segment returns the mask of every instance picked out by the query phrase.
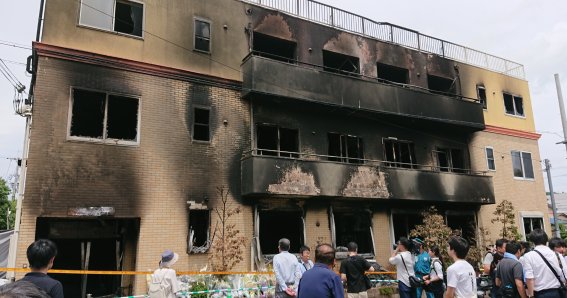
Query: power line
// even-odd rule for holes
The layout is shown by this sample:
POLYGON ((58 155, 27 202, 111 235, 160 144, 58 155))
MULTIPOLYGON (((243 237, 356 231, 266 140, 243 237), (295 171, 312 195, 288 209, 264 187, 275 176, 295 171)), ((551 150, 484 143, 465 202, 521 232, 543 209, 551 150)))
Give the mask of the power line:
POLYGON ((16 44, 16 43, 5 41, 1 41, 0 39, 0 45, 8 46, 16 48, 24 49, 28 50, 32 50, 32 48, 28 46, 16 44))
POLYGON ((15 89, 20 93, 24 92, 25 88, 25 87, 18 79, 8 67, 5 63, 3 59, 0 58, 0 71, 6 78, 15 89))

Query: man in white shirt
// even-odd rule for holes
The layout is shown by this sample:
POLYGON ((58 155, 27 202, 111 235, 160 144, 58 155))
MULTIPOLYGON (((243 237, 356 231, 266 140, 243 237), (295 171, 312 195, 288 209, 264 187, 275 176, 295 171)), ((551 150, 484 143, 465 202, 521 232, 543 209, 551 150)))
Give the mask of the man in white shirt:
POLYGON ((469 246, 467 241, 460 237, 452 237, 449 241, 449 256, 453 259, 454 263, 447 268, 447 290, 444 298, 470 298, 477 297, 476 276, 474 269, 465 259, 469 250, 469 246))
POLYGON ((280 298, 295 297, 296 293, 295 274, 297 267, 299 264, 296 256, 289 253, 290 245, 290 241, 285 238, 279 239, 278 248, 280 253, 273 257, 273 269, 276 279, 275 297, 280 298))
POLYGON ((412 289, 409 280, 409 276, 415 276, 414 269, 414 258, 410 252, 408 251, 411 247, 411 242, 405 237, 400 237, 396 248, 393 252, 391 258, 389 259, 389 263, 396 266, 397 278, 399 281, 398 285, 400 298, 416 298, 416 293, 415 289, 412 289))
POLYGON ((299 282, 303 274, 308 270, 312 268, 313 268, 314 264, 312 260, 310 258, 310 248, 304 245, 304 246, 300 247, 299 253, 300 255, 299 265, 297 266, 295 275, 296 279, 296 285, 299 285, 299 282))
POLYGON ((528 296, 530 298, 534 297, 541 298, 563 298, 559 290, 561 285, 555 274, 555 272, 564 284, 567 265, 564 259, 548 247, 546 245, 548 238, 547 234, 542 229, 534 229, 529 235, 529 240, 534 243, 535 247, 533 251, 526 253, 523 258, 528 296), (548 261, 552 268, 550 268, 542 258, 544 258, 548 261))

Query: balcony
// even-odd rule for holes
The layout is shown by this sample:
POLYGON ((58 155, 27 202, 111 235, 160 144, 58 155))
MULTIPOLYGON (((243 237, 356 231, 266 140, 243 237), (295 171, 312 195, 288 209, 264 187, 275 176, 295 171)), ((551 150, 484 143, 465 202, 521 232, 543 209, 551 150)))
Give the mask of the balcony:
POLYGON ((437 94, 404 85, 395 85, 382 83, 373 78, 345 75, 324 71, 322 66, 288 63, 250 54, 242 63, 243 79, 243 98, 256 98, 260 101, 272 98, 286 98, 362 111, 381 116, 388 115, 400 120, 411 118, 424 120, 436 123, 449 124, 475 131, 484 129, 484 119, 482 105, 472 100, 461 99, 454 96, 437 94))
POLYGON ((440 202, 450 202, 484 204, 491 204, 495 202, 492 177, 479 172, 475 173, 469 170, 459 169, 454 172, 443 172, 433 166, 397 164, 395 168, 389 163, 381 161, 365 160, 358 160, 358 164, 327 161, 328 156, 300 154, 300 158, 289 158, 277 156, 267 156, 257 155, 257 149, 244 154, 241 164, 242 196, 264 196, 298 198, 314 198, 321 197, 349 199, 382 200, 402 200, 440 202))

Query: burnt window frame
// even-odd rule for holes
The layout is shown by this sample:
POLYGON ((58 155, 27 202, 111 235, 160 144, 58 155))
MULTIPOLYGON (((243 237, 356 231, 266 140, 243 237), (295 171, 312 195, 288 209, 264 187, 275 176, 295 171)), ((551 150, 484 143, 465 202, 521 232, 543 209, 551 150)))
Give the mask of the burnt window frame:
POLYGON ((353 77, 361 77, 362 75, 361 65, 360 58, 355 56, 353 56, 346 54, 328 50, 323 49, 322 52, 322 62, 323 71, 331 73, 353 77), (327 52, 333 55, 338 55, 345 56, 357 59, 358 63, 356 67, 357 72, 351 72, 344 70, 335 68, 325 65, 325 53, 327 52))
POLYGON ((299 128, 287 127, 271 123, 259 122, 255 124, 254 138, 255 137, 255 150, 257 155, 290 158, 296 159, 301 157, 301 145, 300 130, 299 128), (275 128, 277 131, 277 149, 275 150, 263 148, 259 148, 258 143, 258 126, 263 126, 275 128), (297 131, 297 152, 289 151, 285 151, 282 154, 281 145, 281 133, 280 129, 293 130, 297 131), (262 150, 268 150, 269 153, 277 153, 275 154, 264 154, 262 150))
POLYGON ((409 69, 408 69, 401 67, 396 66, 378 62, 376 63, 377 71, 377 80, 382 83, 388 84, 401 85, 407 85, 411 82, 410 81, 409 69), (383 69, 384 67, 398 71, 405 71, 405 82, 402 82, 390 81, 383 78, 380 78, 380 70, 381 66, 383 69))
POLYGON ((187 254, 198 254, 207 253, 211 247, 212 241, 211 236, 212 210, 208 209, 189 209, 188 214, 188 224, 187 247, 187 254), (191 212, 207 212, 208 221, 206 224, 207 226, 205 234, 207 235, 207 239, 205 241, 204 245, 200 246, 194 247, 190 245, 191 235, 191 231, 195 230, 191 227, 191 212), (201 248, 201 250, 198 249, 201 248))
POLYGON ((356 164, 365 164, 364 157, 364 140, 362 137, 345 133, 337 132, 327 132, 327 159, 330 161, 347 163, 356 164), (341 155, 339 156, 330 155, 330 135, 338 135, 339 137, 340 148, 339 148, 341 155), (348 143, 348 138, 356 138, 357 142, 358 152, 361 153, 358 157, 353 157, 349 156, 348 143), (342 149, 344 144, 346 144, 345 150, 342 149), (343 144, 343 137, 345 141, 343 144))
MULTIPOLYGON (((337 218, 342 216, 347 217, 354 217, 363 215, 368 216, 369 225, 368 226, 368 233, 370 244, 369 248, 371 251, 367 252, 360 250, 358 251, 360 255, 372 256, 376 256, 376 244, 375 240, 373 224, 374 222, 372 213, 368 213, 365 209, 349 208, 348 210, 343 208, 334 208, 331 206, 328 210, 331 231, 332 233, 332 244, 336 249, 339 245, 338 237, 339 239, 338 233, 340 229, 337 229, 337 218)), ((342 221, 343 225, 346 221, 342 221)), ((341 244, 349 244, 344 242, 341 244)), ((358 243, 360 241, 354 241, 358 243)), ((344 238, 346 237, 339 237, 344 238)))
MULTIPOLYGON (((108 2, 112 2, 112 15, 108 17, 112 20, 109 28, 104 27, 86 23, 82 20, 83 12, 83 4, 84 0, 80 0, 79 7, 79 11, 77 19, 77 24, 79 27, 83 27, 91 29, 99 30, 115 34, 138 39, 144 39, 145 31, 146 10, 145 3, 141 1, 137 0, 107 0, 108 2), (134 3, 137 5, 141 5, 142 9, 142 14, 141 35, 137 35, 118 31, 115 30, 116 16, 116 7, 118 2, 125 3, 134 3)), ((97 11, 97 13, 101 13, 106 14, 106 12, 101 12, 97 11)))
MULTIPOLYGON (((418 168, 419 164, 418 165, 417 160, 415 146, 415 142, 407 140, 400 140, 396 138, 386 137, 382 139, 383 160, 386 165, 390 167, 403 168, 414 169, 418 168), (386 141, 391 141, 399 144, 407 144, 409 149, 410 156, 411 162, 409 163, 403 163, 399 161, 392 161, 388 160, 386 146, 386 141)), ((401 148, 400 151, 401 153, 401 148)))
POLYGON ((447 96, 454 97, 458 96, 458 92, 456 84, 456 77, 452 78, 440 76, 428 73, 427 76, 427 81, 428 85, 427 88, 429 92, 436 94, 438 94, 447 96), (447 91, 443 91, 432 89, 430 85, 430 79, 433 79, 441 79, 449 81, 451 81, 451 85, 452 87, 451 89, 447 91))
POLYGON ((212 44, 213 24, 211 20, 202 17, 194 16, 193 19, 193 50, 197 52, 208 54, 212 54, 212 44), (197 36, 197 22, 207 23, 209 26, 209 36, 208 41, 209 49, 208 51, 196 48, 197 42, 197 38, 202 38, 200 39, 206 40, 206 38, 201 36, 197 36))
POLYGON ((271 35, 255 31, 252 31, 252 50, 254 53, 254 55, 264 57, 269 59, 287 63, 294 64, 298 64, 297 53, 297 48, 298 42, 281 38, 271 35), (291 57, 280 56, 272 53, 259 51, 256 47, 256 38, 262 38, 276 40, 281 43, 286 43, 293 46, 293 53, 291 57))
POLYGON ((68 113, 66 137, 67 141, 76 141, 107 144, 111 145, 132 146, 139 146, 141 137, 141 122, 142 100, 141 96, 123 93, 103 91, 96 89, 71 86, 70 88, 68 113), (100 93, 105 95, 105 108, 103 122, 103 133, 101 138, 87 137, 71 135, 71 131, 73 116, 73 105, 75 100, 74 95, 74 90, 81 90, 83 91, 100 93), (115 96, 126 97, 137 100, 138 104, 136 130, 136 140, 126 140, 111 138, 107 138, 108 104, 109 96, 115 96))
POLYGON ((462 219, 466 217, 472 217, 472 222, 467 223, 470 225, 472 223, 473 226, 465 227, 461 226, 459 231, 461 232, 461 237, 468 241, 470 245, 477 245, 476 237, 479 226, 479 222, 477 214, 475 211, 469 211, 457 210, 451 209, 453 210, 446 210, 443 215, 444 217, 444 222, 453 232, 459 229, 455 229, 451 227, 456 225, 450 221, 450 218, 456 219, 462 219), (468 230, 468 235, 462 233, 468 230))
POLYGON ((483 85, 480 84, 476 86, 477 96, 477 98, 483 109, 483 110, 487 110, 487 98, 486 87, 483 85), (481 93, 480 90, 484 90, 484 98, 481 97, 481 93))
POLYGON ((191 129, 191 138, 192 142, 201 143, 210 143, 212 139, 211 120, 212 117, 211 112, 211 107, 198 105, 194 105, 192 110, 191 129), (195 126, 197 125, 201 126, 205 126, 204 124, 198 123, 196 121, 196 113, 195 113, 197 109, 202 110, 207 110, 209 114, 208 115, 208 122, 207 126, 208 130, 208 140, 205 140, 195 139, 195 126))
POLYGON ((464 148, 450 147, 436 147, 433 151, 433 157, 435 161, 435 167, 436 171, 440 172, 453 173, 467 174, 470 170, 470 160, 467 159, 467 152, 464 148), (463 168, 455 168, 453 160, 453 151, 457 150, 461 151, 463 162, 463 168), (445 167, 441 167, 439 157, 439 153, 444 153, 447 157, 447 161, 448 165, 445 167))
POLYGON ((505 115, 515 117, 522 118, 526 118, 525 113, 525 106, 523 97, 521 95, 517 95, 509 92, 503 92, 503 97, 504 111, 505 115), (506 96, 510 96, 512 99, 513 111, 514 109, 513 113, 509 113, 506 107, 506 96), (520 99, 522 103, 522 113, 519 113, 517 108, 516 99, 520 99))
POLYGON ((390 232, 392 244, 396 244, 400 237, 407 237, 409 240, 411 230, 408 219, 413 219, 416 221, 414 227, 418 225, 422 224, 423 219, 422 215, 419 210, 411 209, 392 209, 389 213, 389 218, 390 232), (405 224, 404 228, 408 228, 406 229, 407 235, 400 235, 396 240, 396 226, 399 230, 401 225, 396 225, 394 221, 394 216, 403 216, 404 218, 405 224))

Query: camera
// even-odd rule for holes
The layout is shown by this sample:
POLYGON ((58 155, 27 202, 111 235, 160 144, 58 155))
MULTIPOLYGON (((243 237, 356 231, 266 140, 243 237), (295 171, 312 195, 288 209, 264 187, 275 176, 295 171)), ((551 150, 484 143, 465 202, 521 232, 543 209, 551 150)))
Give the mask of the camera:
POLYGON ((392 246, 394 251, 395 250, 396 250, 398 245, 397 244, 393 244, 392 246))

